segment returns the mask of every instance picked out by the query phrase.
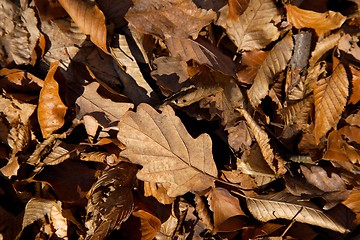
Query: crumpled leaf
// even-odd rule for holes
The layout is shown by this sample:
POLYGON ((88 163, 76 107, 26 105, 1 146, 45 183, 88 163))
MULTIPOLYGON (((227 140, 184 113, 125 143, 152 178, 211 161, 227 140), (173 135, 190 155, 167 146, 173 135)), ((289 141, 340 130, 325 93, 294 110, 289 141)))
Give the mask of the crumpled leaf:
POLYGON ((75 102, 79 107, 77 114, 77 118, 80 119, 86 115, 90 115, 95 117, 102 126, 106 127, 112 122, 116 121, 129 109, 133 107, 133 103, 120 102, 116 102, 104 97, 97 93, 97 89, 99 88, 100 84, 96 82, 92 82, 84 87, 84 92, 75 102))
POLYGON ((59 84, 57 81, 59 76, 59 72, 57 73, 59 62, 54 62, 56 63, 51 64, 49 71, 46 77, 44 82, 44 86, 40 92, 38 110, 38 119, 42 134, 44 138, 48 138, 52 133, 62 127, 64 123, 64 118, 67 110, 67 106, 63 102, 59 94, 59 84))
POLYGON ((277 111, 281 113, 281 118, 283 118, 285 122, 286 125, 297 124, 301 130, 301 127, 307 125, 308 121, 308 117, 309 117, 313 102, 313 98, 312 96, 308 96, 308 97, 301 100, 294 104, 290 105, 285 108, 280 109, 277 111))
POLYGON ((196 206, 195 206, 197 214, 199 215, 199 217, 201 220, 205 225, 207 229, 213 230, 213 218, 211 217, 209 208, 204 198, 198 194, 195 194, 195 202, 196 206))
POLYGON ((156 0, 152 1, 142 0, 137 0, 132 8, 130 8, 125 17, 129 24, 139 31, 147 34, 151 34, 159 37, 165 39, 172 37, 183 38, 187 38, 190 36, 194 39, 196 39, 200 30, 214 19, 216 15, 212 10, 206 10, 195 7, 197 6, 190 0, 156 0))
POLYGON ((272 0, 250 0, 249 4, 243 14, 237 17, 229 14, 229 16, 223 19, 218 21, 219 25, 225 28, 230 38, 235 44, 239 50, 245 50, 249 51, 263 48, 273 41, 275 41, 280 35, 279 31, 272 21, 279 17, 279 13, 277 8, 272 0))
POLYGON ((269 85, 272 81, 276 74, 284 70, 287 64, 290 59, 292 54, 293 44, 291 33, 288 33, 281 41, 277 43, 269 53, 262 64, 259 70, 257 75, 254 80, 254 82, 250 89, 247 91, 250 102, 252 106, 256 107, 260 104, 261 100, 268 94, 269 89, 269 85))
POLYGON ((255 51, 245 52, 242 55, 242 65, 244 66, 241 70, 237 72, 237 78, 239 82, 247 84, 252 84, 257 74, 258 70, 265 59, 268 53, 264 51, 258 50, 253 50, 255 51))
POLYGON ((349 35, 351 34, 346 34, 339 40, 338 49, 342 51, 343 51, 353 57, 353 60, 356 62, 360 62, 360 48, 358 45, 359 41, 358 37, 354 36, 349 35))
POLYGON ((264 222, 281 218, 318 226, 342 233, 347 233, 347 217, 345 212, 338 211, 335 216, 329 214, 321 209, 311 202, 302 199, 285 192, 280 192, 275 194, 252 197, 247 197, 246 200, 248 207, 252 215, 257 219, 264 222))
POLYGON ((137 109, 137 113, 128 111, 120 120, 119 127, 118 139, 126 145, 126 149, 119 154, 127 158, 132 162, 144 166, 137 175, 138 178, 145 181, 163 183, 168 182, 170 186, 167 192, 169 196, 173 197, 182 195, 189 191, 201 191, 209 187, 213 184, 213 178, 217 176, 217 170, 212 156, 211 143, 210 137, 206 134, 202 134, 198 138, 194 139, 190 136, 180 119, 175 116, 174 112, 170 106, 165 106, 161 114, 146 104, 140 104, 137 109))
POLYGON ((293 24, 295 28, 299 29, 306 28, 313 28, 318 36, 322 35, 327 32, 341 27, 341 25, 345 22, 346 18, 345 16, 338 12, 328 11, 324 13, 320 13, 312 11, 301 9, 291 4, 285 6, 287 13, 287 17, 289 22, 293 24))
POLYGON ((266 132, 262 129, 260 127, 251 116, 245 109, 237 109, 245 119, 256 140, 258 143, 262 154, 269 167, 271 168, 273 172, 279 175, 280 175, 284 174, 286 170, 283 162, 276 160, 273 151, 269 143, 270 140, 266 132))
POLYGON ((87 219, 85 224, 88 229, 87 233, 87 237, 92 240, 105 238, 115 229, 119 229, 122 223, 128 219, 134 207, 132 189, 135 179, 135 175, 137 171, 137 166, 124 162, 104 172, 94 185, 91 191, 87 209, 87 219))
POLYGON ((106 42, 107 33, 105 21, 105 17, 101 10, 92 2, 88 0, 58 0, 62 6, 81 30, 84 34, 89 35, 92 42, 106 53, 108 53, 106 42))
POLYGON ((0 87, 8 92, 15 91, 28 92, 26 93, 32 92, 36 93, 40 91, 44 84, 43 80, 35 76, 28 72, 18 69, 12 69, 2 68, 0 71, 0 77, 2 77, 1 81, 0 82, 0 87))
POLYGON ((246 221, 247 217, 240 207, 239 199, 231 195, 226 189, 218 187, 219 188, 213 188, 207 195, 209 203, 210 208, 214 214, 214 223, 215 231, 224 232, 230 232, 241 229, 247 226, 246 221))
POLYGON ((230 76, 235 76, 234 66, 235 66, 231 58, 226 55, 221 51, 213 45, 207 42, 203 39, 199 37, 196 41, 189 39, 185 39, 177 38, 171 37, 173 38, 166 39, 166 45, 168 46, 171 56, 179 58, 183 61, 195 60, 198 64, 205 65, 216 71, 218 71, 230 76))
POLYGON ((349 83, 346 72, 344 66, 340 63, 336 68, 329 79, 322 79, 319 81, 314 89, 315 115, 315 126, 314 130, 315 138, 315 142, 319 143, 320 139, 332 128, 335 128, 337 124, 341 117, 341 114, 346 104, 348 95, 349 94, 348 89, 349 83))
POLYGON ((144 240, 152 240, 158 233, 161 228, 161 223, 160 219, 155 216, 147 211, 140 209, 133 212, 133 216, 140 218, 141 230, 140 228, 141 234, 141 239, 144 240))
POLYGON ((149 197, 147 196, 152 196, 156 198, 158 202, 162 203, 163 204, 170 204, 174 202, 176 198, 172 197, 170 197, 166 194, 168 188, 166 187, 165 186, 169 185, 165 183, 164 184, 152 182, 144 182, 144 196, 149 197))

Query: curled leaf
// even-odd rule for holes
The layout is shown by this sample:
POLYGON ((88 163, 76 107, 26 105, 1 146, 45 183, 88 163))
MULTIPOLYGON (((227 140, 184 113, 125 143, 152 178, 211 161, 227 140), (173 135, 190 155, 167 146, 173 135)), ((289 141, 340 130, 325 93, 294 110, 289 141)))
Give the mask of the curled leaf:
POLYGON ((101 10, 92 2, 88 0, 58 0, 62 6, 81 30, 85 34, 90 36, 90 40, 98 47, 106 53, 108 53, 106 42, 107 33, 105 21, 105 17, 101 10))
POLYGON ((209 187, 213 184, 213 178, 217 176, 217 170, 212 156, 211 143, 210 137, 206 134, 202 134, 198 138, 194 139, 190 136, 180 119, 175 116, 173 109, 169 106, 165 106, 161 114, 157 112, 150 106, 146 104, 140 104, 137 109, 137 113, 128 111, 120 120, 119 127, 118 139, 126 145, 126 149, 122 151, 120 155, 128 158, 131 162, 139 164, 143 167, 136 176, 141 180, 162 183, 169 183, 170 186, 167 192, 169 196, 173 197, 182 195, 189 191, 201 191, 209 187))
POLYGON ((293 5, 285 5, 287 11, 287 15, 288 21, 292 23, 297 29, 308 28, 313 28, 319 36, 331 30, 339 28, 345 22, 346 18, 345 16, 338 12, 328 11, 324 13, 320 13, 312 11, 301 9, 293 5))
POLYGON ((64 103, 63 103, 59 94, 59 85, 56 79, 59 75, 56 74, 58 68, 59 62, 54 62, 56 63, 51 64, 49 71, 46 77, 44 82, 44 86, 40 93, 38 109, 38 119, 41 130, 44 138, 48 138, 52 133, 62 127, 64 123, 64 119, 67 109, 64 103))

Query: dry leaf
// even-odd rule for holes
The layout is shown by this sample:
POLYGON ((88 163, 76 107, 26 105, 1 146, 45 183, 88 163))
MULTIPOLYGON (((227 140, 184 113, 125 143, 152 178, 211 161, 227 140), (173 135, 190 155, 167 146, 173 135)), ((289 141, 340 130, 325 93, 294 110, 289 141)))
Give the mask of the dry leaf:
POLYGON ((228 14, 229 18, 234 18, 234 19, 241 15, 247 8, 249 4, 250 0, 230 0, 228 1, 229 9, 229 13, 228 14))
POLYGON ((311 54, 311 58, 309 59, 309 63, 310 67, 313 67, 321 58, 324 54, 333 48, 337 45, 341 37, 341 33, 336 33, 331 35, 330 35, 325 38, 318 41, 314 49, 311 54))
POLYGON ((141 239, 144 240, 153 240, 157 234, 161 227, 161 222, 159 218, 148 212, 140 209, 133 212, 133 216, 140 218, 141 230, 140 228, 141 234, 141 239))
POLYGON ((126 157, 132 162, 144 166, 136 176, 141 180, 162 183, 171 183, 167 193, 169 196, 173 197, 182 195, 189 191, 201 191, 209 187, 213 184, 213 180, 217 177, 217 170, 212 157, 211 140, 207 134, 202 134, 198 138, 194 139, 190 136, 181 121, 174 114, 174 112, 170 106, 165 106, 161 114, 148 105, 144 104, 140 104, 137 109, 136 113, 128 111, 120 120, 119 127, 118 139, 126 145, 126 149, 121 152, 121 156, 126 157))
POLYGON ((360 190, 358 189, 353 189, 350 195, 343 203, 346 206, 352 210, 356 215, 356 220, 354 221, 354 225, 358 225, 360 222, 360 190))
POLYGON ((61 99, 59 92, 59 84, 57 81, 61 76, 59 72, 57 72, 59 63, 57 62, 51 65, 48 73, 46 77, 44 82, 44 86, 41 91, 39 96, 38 117, 39 124, 44 138, 48 138, 51 134, 63 126, 64 122, 64 118, 67 110, 67 108, 61 99))
POLYGON ((62 6, 81 30, 84 34, 89 35, 92 42, 106 53, 108 53, 106 42, 107 33, 104 14, 101 11, 94 3, 89 0, 58 0, 62 6))
POLYGON ((247 84, 252 84, 257 74, 258 70, 268 54, 267 52, 259 50, 253 50, 255 51, 248 52, 244 52, 242 55, 242 65, 245 67, 241 69, 241 70, 237 72, 237 78, 239 82, 247 84))
POLYGON ((285 6, 287 13, 287 17, 289 22, 293 24, 295 28, 299 29, 306 28, 313 28, 318 36, 322 35, 327 32, 341 27, 347 18, 338 12, 328 11, 324 13, 320 13, 307 10, 301 9, 295 6, 289 4, 285 6))
POLYGON ((308 120, 312 106, 313 102, 313 98, 314 97, 310 96, 294 104, 290 105, 285 108, 277 110, 280 114, 281 112, 281 118, 283 118, 285 122, 286 126, 287 125, 297 124, 300 129, 308 124, 308 120))
POLYGON ((350 70, 352 74, 352 87, 350 96, 349 101, 349 103, 355 104, 359 102, 360 100, 360 70, 350 65, 350 70))
POLYGON ((44 81, 28 72, 18 69, 12 69, 2 68, 0 71, 0 77, 4 77, 1 79, 0 86, 3 90, 4 89, 9 92, 14 91, 19 91, 27 93, 31 92, 38 93, 44 85, 44 81))
POLYGON ((292 54, 293 44, 291 33, 288 33, 281 41, 277 43, 269 53, 260 67, 257 75, 254 80, 254 82, 250 89, 247 91, 250 102, 252 106, 256 107, 260 104, 261 100, 268 94, 269 88, 269 84, 272 82, 275 75, 279 73, 286 68, 287 64, 290 59, 292 54))
POLYGON ((280 175, 284 174, 286 170, 284 167, 284 163, 275 159, 273 151, 269 143, 270 140, 266 132, 262 129, 260 127, 251 116, 245 109, 237 109, 245 119, 256 140, 258 143, 262 154, 269 167, 271 168, 273 172, 279 175, 280 175))
POLYGON ((229 232, 241 229, 247 226, 246 222, 247 218, 244 213, 240 207, 239 199, 231 195, 226 189, 217 187, 219 188, 213 188, 207 195, 209 203, 210 208, 214 214, 214 230, 220 232, 229 232))
POLYGON ((205 225, 207 229, 212 230, 213 230, 214 226, 213 225, 213 218, 211 217, 209 208, 204 198, 198 194, 195 194, 195 202, 196 206, 195 207, 200 219, 205 225))
POLYGON ((249 5, 246 9, 243 14, 237 17, 229 14, 229 16, 222 21, 218 20, 218 24, 226 29, 228 35, 235 44, 239 50, 244 50, 249 51, 257 49, 262 49, 270 43, 278 38, 280 34, 277 28, 272 21, 279 17, 279 13, 273 1, 271 0, 250 0, 249 5))
POLYGON ((342 233, 348 232, 346 224, 347 217, 344 212, 339 212, 336 218, 328 214, 309 201, 305 201, 300 198, 284 192, 280 192, 270 195, 251 197, 247 197, 246 200, 248 207, 252 215, 257 219, 264 222, 281 218, 306 223, 313 225, 318 226, 342 233))
POLYGON ((152 1, 142 0, 137 0, 127 13, 125 17, 129 23, 130 27, 134 27, 139 31, 147 34, 151 34, 159 37, 165 39, 172 37, 183 38, 187 38, 190 36, 194 39, 196 39, 200 30, 214 19, 216 15, 212 10, 206 10, 195 7, 197 6, 190 0, 173 0, 169 1, 165 0, 156 0, 152 1))
POLYGON ((216 71, 218 71, 230 76, 235 76, 234 64, 230 57, 226 56, 221 50, 217 48, 213 45, 207 42, 202 38, 199 37, 196 41, 189 39, 185 39, 177 38, 171 37, 173 38, 166 39, 166 45, 168 46, 171 56, 178 58, 186 62, 190 60, 195 60, 198 64, 205 65, 216 71))
POLYGON ((169 184, 164 183, 164 184, 152 182, 144 182, 144 196, 149 197, 147 196, 152 196, 156 198, 158 202, 162 203, 163 204, 170 204, 174 202, 176 198, 172 197, 169 197, 166 193, 168 188, 166 186, 169 184))
POLYGON ((120 1, 116 0, 97 0, 96 2, 101 11, 103 12, 107 20, 111 21, 115 26, 115 28, 122 27, 126 25, 127 23, 124 17, 126 13, 128 10, 132 5, 133 4, 131 0, 124 0, 120 1))
POLYGON ((339 64, 329 79, 323 79, 318 82, 314 90, 315 114, 315 126, 314 130, 315 138, 315 142, 319 143, 321 138, 332 128, 335 128, 337 124, 341 117, 341 114, 346 104, 348 95, 348 88, 349 84, 344 66, 341 64, 339 64))
POLYGON ((77 114, 77 118, 80 119, 85 115, 89 115, 95 117, 102 126, 107 127, 111 122, 118 121, 121 116, 129 109, 133 107, 133 103, 119 102, 115 102, 108 98, 101 96, 97 91, 100 85, 100 84, 96 82, 92 82, 84 87, 84 91, 82 95, 77 99, 75 103, 80 107, 77 114))

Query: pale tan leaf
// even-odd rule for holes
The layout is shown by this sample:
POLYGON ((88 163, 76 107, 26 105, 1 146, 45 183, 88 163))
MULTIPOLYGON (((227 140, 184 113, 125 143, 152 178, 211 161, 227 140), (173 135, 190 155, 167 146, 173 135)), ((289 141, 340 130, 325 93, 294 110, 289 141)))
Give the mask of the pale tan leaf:
POLYGON ((239 199, 231 195, 227 190, 223 188, 217 187, 212 189, 207 195, 210 208, 213 212, 214 216, 214 223, 215 231, 224 232, 229 232, 241 229, 247 226, 246 221, 247 217, 240 207, 239 199))
POLYGON ((173 109, 169 106, 165 106, 161 114, 157 112, 150 106, 146 104, 140 104, 137 109, 137 113, 128 111, 120 120, 119 127, 118 139, 126 145, 126 149, 122 151, 120 155, 127 158, 131 161, 144 166, 137 175, 138 178, 145 181, 163 183, 168 182, 170 186, 167 192, 169 196, 173 197, 182 195, 189 191, 201 191, 209 187, 213 184, 213 179, 217 177, 217 170, 212 156, 211 143, 211 139, 207 134, 203 134, 195 139, 191 137, 182 123, 179 118, 175 116, 173 109))
POLYGON ((289 22, 293 24, 294 27, 298 29, 307 28, 313 28, 317 34, 319 36, 327 32, 341 27, 341 25, 345 22, 346 18, 345 16, 338 12, 329 11, 322 13, 301 9, 295 6, 289 4, 285 6, 287 13, 287 17, 289 22))
POLYGON ((293 45, 293 41, 290 33, 281 40, 281 41, 277 43, 269 53, 262 64, 259 70, 257 75, 254 80, 254 82, 250 89, 247 91, 250 102, 254 107, 258 106, 263 98, 268 94, 269 89, 269 85, 272 81, 275 75, 279 73, 286 68, 287 64, 291 57, 292 53, 293 45))
POLYGON ((139 31, 148 34, 154 35, 164 39, 171 37, 187 38, 190 36, 196 39, 201 29, 212 21, 216 16, 215 12, 198 8, 196 6, 191 0, 157 0, 153 1, 141 0, 137 0, 132 8, 130 8, 125 17, 128 21, 130 26, 132 26, 139 31))
POLYGON ((309 59, 309 63, 310 67, 316 66, 315 65, 324 54, 336 46, 339 41, 341 37, 341 33, 337 32, 339 33, 332 34, 325 38, 318 41, 314 49, 311 54, 311 58, 309 59))
POLYGON ((230 38, 235 44, 239 50, 246 50, 248 51, 263 48, 273 41, 275 41, 280 35, 279 31, 272 21, 276 20, 279 15, 278 10, 272 0, 250 0, 249 5, 243 14, 237 17, 230 15, 222 21, 218 21, 218 24, 225 28, 230 38))
POLYGON ((214 70, 218 71, 230 76, 235 76, 235 72, 234 69, 235 65, 231 58, 224 54, 220 49, 204 40, 204 39, 199 37, 196 41, 189 39, 185 39, 177 38, 171 37, 173 38, 166 39, 166 45, 168 46, 171 56, 178 58, 186 62, 190 60, 195 60, 198 64, 205 65, 209 67, 214 70))
POLYGON ((20 122, 19 124, 10 129, 7 141, 10 148, 12 148, 12 153, 15 154, 20 151, 22 151, 26 149, 30 143, 31 137, 31 133, 30 131, 31 127, 29 123, 25 125, 20 122))
POLYGON ((349 94, 348 90, 349 84, 344 66, 340 63, 336 68, 329 79, 323 79, 318 82, 314 90, 315 114, 315 126, 314 130, 315 138, 315 142, 319 143, 320 139, 332 128, 335 128, 337 124, 341 117, 341 114, 346 104, 348 95, 349 94))
POLYGON ((348 54, 352 57, 351 59, 359 63, 360 61, 360 47, 358 46, 359 42, 359 38, 356 36, 352 36, 349 34, 345 34, 340 40, 338 45, 338 49, 348 54))
POLYGON ((280 175, 284 174, 286 170, 284 166, 284 163, 275 159, 274 156, 273 150, 270 145, 269 142, 270 140, 266 132, 262 129, 245 109, 237 109, 245 119, 256 140, 258 143, 262 154, 269 167, 273 170, 272 171, 278 175, 280 175))
POLYGON ((129 40, 123 35, 115 35, 112 45, 118 46, 116 47, 110 47, 111 54, 116 61, 121 67, 121 70, 117 68, 117 71, 120 76, 120 80, 124 87, 123 93, 131 98, 135 104, 139 104, 140 102, 157 103, 158 99, 157 94, 153 90, 148 83, 144 78, 137 62, 131 51, 129 44, 130 44, 129 40))
POLYGON ((335 218, 331 216, 325 211, 322 210, 313 203, 302 199, 285 192, 274 193, 276 194, 252 197, 247 197, 246 200, 248 207, 252 215, 257 219, 264 222, 281 218, 318 226, 342 233, 347 233, 347 219, 346 212, 341 212, 339 211, 335 218))
POLYGON ((10 178, 10 177, 18 175, 17 174, 18 170, 20 167, 18 160, 18 157, 14 155, 14 156, 11 157, 5 166, 0 169, 1 174, 5 176, 10 178))
POLYGON ((55 62, 50 65, 49 71, 45 79, 44 86, 40 92, 38 110, 38 119, 42 134, 44 138, 48 138, 51 134, 63 126, 64 122, 64 118, 67 110, 67 108, 64 103, 63 103, 59 94, 59 83, 56 81, 59 76, 58 68, 59 62, 55 62))
POLYGON ((158 202, 162 203, 163 204, 170 204, 174 202, 176 198, 172 197, 169 197, 166 192, 168 188, 164 187, 169 184, 166 184, 150 182, 144 182, 144 196, 149 197, 147 196, 152 196, 156 198, 158 202))
POLYGON ((53 227, 55 231, 56 236, 63 239, 68 239, 67 233, 68 229, 68 225, 67 220, 62 214, 62 209, 57 205, 56 205, 52 207, 49 214, 50 216, 51 224, 53 227))
POLYGON ((92 82, 84 87, 84 91, 82 95, 77 99, 75 103, 79 106, 77 117, 79 119, 86 115, 90 115, 96 118, 101 125, 105 127, 109 125, 112 122, 119 120, 122 115, 129 109, 133 107, 133 103, 119 102, 115 102, 108 98, 101 96, 97 91, 100 85, 100 84, 96 82, 92 82))
POLYGON ((281 109, 278 110, 282 119, 284 119, 286 125, 297 124, 301 129, 301 126, 305 126, 308 122, 308 118, 310 114, 311 109, 312 109, 313 98, 314 97, 310 96, 306 98, 297 102, 297 103, 290 105, 285 108, 281 109))
POLYGON ((101 10, 92 2, 89 0, 58 0, 62 6, 81 30, 84 34, 89 35, 92 42, 106 53, 108 53, 106 42, 107 33, 105 21, 105 17, 101 10))

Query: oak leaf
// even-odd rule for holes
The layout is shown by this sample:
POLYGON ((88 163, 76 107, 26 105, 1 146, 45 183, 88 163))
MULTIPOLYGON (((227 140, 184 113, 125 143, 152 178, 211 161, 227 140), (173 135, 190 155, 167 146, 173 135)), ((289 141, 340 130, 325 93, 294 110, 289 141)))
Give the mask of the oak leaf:
POLYGON ((315 115, 315 126, 314 130, 315 138, 315 142, 319 143, 320 139, 332 128, 336 127, 337 124, 341 117, 341 114, 347 102, 349 81, 348 81, 346 72, 344 66, 340 63, 336 68, 329 79, 322 79, 319 81, 314 89, 315 115))
POLYGON ((280 35, 279 31, 272 21, 276 20, 276 18, 280 16, 277 8, 272 0, 251 0, 248 6, 241 16, 237 17, 229 14, 229 16, 221 21, 217 21, 219 25, 225 28, 230 38, 235 44, 239 50, 246 50, 248 51, 263 48, 273 41, 275 41, 280 35))
POLYGON ((170 186, 167 192, 169 196, 173 197, 182 195, 189 191, 202 191, 209 187, 213 184, 213 179, 217 177, 217 170, 212 156, 211 143, 210 137, 206 134, 202 134, 198 138, 194 139, 190 136, 180 119, 175 116, 173 109, 169 106, 165 106, 161 114, 159 113, 150 106, 146 104, 140 104, 137 109, 137 112, 128 112, 120 119, 119 128, 118 139, 126 145, 126 149, 120 153, 121 156, 126 157, 132 162, 144 166, 137 175, 139 179, 145 181, 163 183, 168 182, 170 186))
POLYGON ((196 6, 191 0, 156 0, 152 1, 142 0, 137 0, 132 8, 130 8, 125 17, 129 24, 142 33, 151 34, 161 38, 166 39, 170 37, 187 38, 190 36, 195 39, 197 38, 198 34, 202 28, 210 23, 216 16, 215 12, 198 8, 196 6))
POLYGON ((108 53, 106 42, 107 33, 104 14, 102 12, 95 4, 88 0, 58 0, 62 6, 81 30, 85 34, 90 36, 90 40, 98 47, 106 53, 108 53))
POLYGON ((62 127, 64 123, 64 118, 67 110, 67 106, 63 103, 59 94, 59 85, 57 81, 57 73, 59 62, 55 62, 50 65, 50 68, 44 82, 44 86, 40 92, 38 110, 38 119, 41 130, 44 138, 48 138, 52 133, 62 127))
POLYGON ((301 9, 295 6, 289 4, 285 6, 287 13, 287 17, 289 22, 293 24, 295 28, 299 29, 306 28, 313 28, 319 36, 331 30, 339 28, 345 22, 346 18, 341 13, 330 11, 324 13, 320 13, 312 11, 301 9))
POLYGON ((260 104, 261 100, 268 94, 269 90, 269 85, 275 76, 277 74, 286 68, 287 64, 290 59, 292 54, 293 44, 292 36, 289 32, 281 41, 277 43, 269 53, 261 65, 259 70, 250 89, 247 91, 250 102, 252 106, 256 107, 260 104))

